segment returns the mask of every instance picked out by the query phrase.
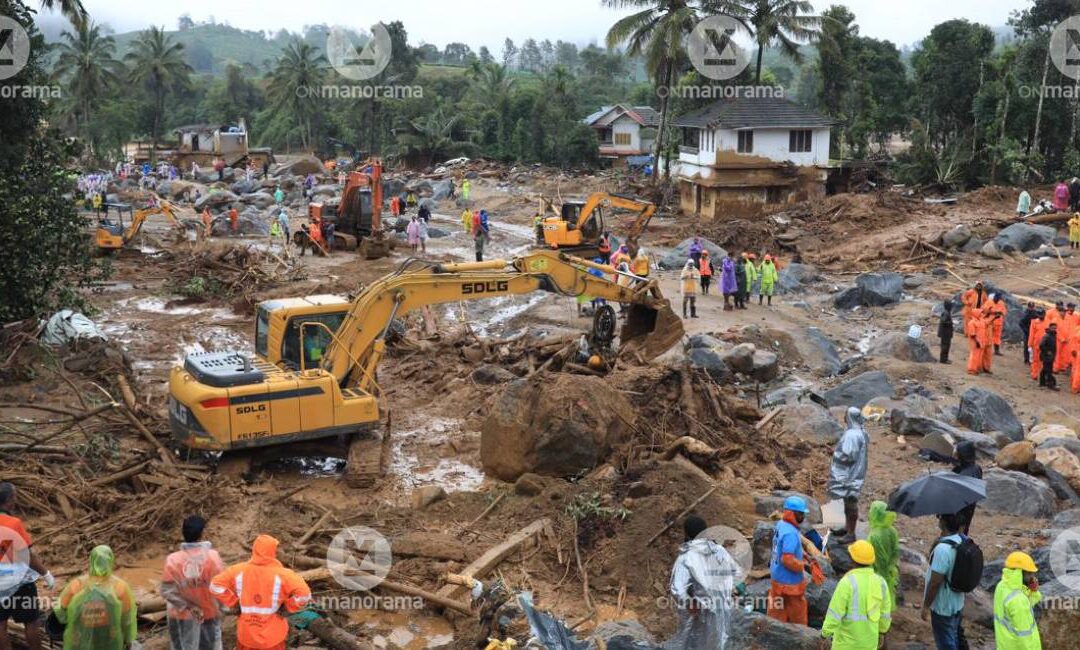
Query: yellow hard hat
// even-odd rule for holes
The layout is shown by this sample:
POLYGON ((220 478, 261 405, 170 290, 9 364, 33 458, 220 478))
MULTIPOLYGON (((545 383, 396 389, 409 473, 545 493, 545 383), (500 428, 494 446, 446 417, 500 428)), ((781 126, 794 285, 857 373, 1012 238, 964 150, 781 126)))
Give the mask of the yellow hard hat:
POLYGON ((599 355, 594 354, 589 358, 588 363, 588 367, 595 369, 602 369, 604 366, 603 358, 599 355))
POLYGON ((852 559, 858 564, 866 566, 873 565, 875 561, 875 552, 873 547, 867 540, 859 540, 846 547, 852 559))
POLYGON ((1038 569, 1032 557, 1024 552, 1016 551, 1008 555, 1005 562, 1005 568, 1012 569, 1020 569, 1027 572, 1036 573, 1038 569))

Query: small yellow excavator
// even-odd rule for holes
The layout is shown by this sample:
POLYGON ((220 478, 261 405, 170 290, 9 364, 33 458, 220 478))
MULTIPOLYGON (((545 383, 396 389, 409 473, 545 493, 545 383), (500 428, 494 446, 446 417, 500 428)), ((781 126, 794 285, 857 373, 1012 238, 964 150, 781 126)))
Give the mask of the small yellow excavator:
POLYGON ((566 200, 557 212, 550 200, 542 198, 539 214, 544 215, 551 211, 555 215, 543 217, 539 225, 542 230, 543 246, 590 258, 596 255, 600 238, 606 229, 602 206, 607 205, 613 208, 637 211, 638 216, 624 235, 628 243, 636 249, 637 239, 647 226, 656 211, 655 204, 629 196, 596 191, 586 200, 566 200))
POLYGON ((135 211, 130 204, 109 203, 104 206, 105 214, 103 218, 99 218, 95 234, 95 242, 98 249, 104 252, 114 251, 123 248, 137 235, 148 217, 159 214, 164 214, 180 234, 185 234, 188 229, 202 227, 193 221, 189 223, 182 222, 174 212, 174 206, 166 201, 159 201, 153 206, 135 211), (109 218, 115 212, 116 219, 109 218), (128 221, 125 225, 125 215, 128 221))
POLYGON ((437 263, 409 260, 396 271, 367 286, 351 303, 338 323, 338 302, 317 298, 262 302, 256 319, 256 359, 234 351, 190 354, 170 375, 169 423, 175 436, 188 449, 250 454, 257 449, 263 458, 311 455, 330 455, 347 457, 346 482, 355 487, 371 486, 381 475, 385 447, 380 429, 384 404, 376 373, 394 320, 423 306, 546 291, 567 296, 585 295, 631 305, 621 332, 620 348, 646 360, 657 357, 681 339, 684 329, 654 279, 621 286, 607 277, 614 269, 555 251, 536 251, 510 261, 498 260, 470 263, 437 263), (604 272, 603 278, 589 273, 591 269, 604 272))

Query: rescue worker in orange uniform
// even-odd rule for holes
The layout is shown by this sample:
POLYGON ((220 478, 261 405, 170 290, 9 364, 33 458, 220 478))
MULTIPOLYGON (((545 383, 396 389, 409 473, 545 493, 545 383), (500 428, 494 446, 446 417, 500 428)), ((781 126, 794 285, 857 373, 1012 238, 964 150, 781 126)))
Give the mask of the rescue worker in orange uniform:
POLYGON ((992 362, 996 347, 993 342, 997 324, 1000 320, 999 314, 989 309, 988 307, 980 318, 981 338, 979 339, 982 362, 982 371, 988 374, 992 374, 992 362))
POLYGON ((984 348, 989 342, 987 334, 987 323, 982 314, 981 310, 974 310, 966 317, 964 331, 969 347, 969 357, 967 367, 967 374, 976 375, 984 371, 984 348))
POLYGON ((970 317, 977 311, 981 310, 987 298, 982 282, 980 281, 971 289, 966 290, 961 296, 962 312, 965 328, 965 333, 967 330, 967 323, 970 317))
POLYGON ((294 572, 284 567, 276 558, 278 540, 263 533, 254 540, 251 560, 229 567, 211 580, 210 590, 215 598, 227 607, 239 606, 240 612, 237 624, 237 650, 284 650, 289 629, 288 621, 279 613, 282 607, 291 614, 305 608, 311 599, 311 591, 303 579, 294 572))
POLYGON ((993 295, 991 300, 985 308, 985 312, 991 315, 996 314, 999 316, 992 316, 992 323, 993 329, 992 334, 993 354, 999 356, 1001 355, 1000 347, 1002 342, 1002 335, 1007 311, 1007 307, 1000 293, 993 295))
POLYGON ((805 571, 810 570, 815 584, 824 583, 824 576, 816 562, 811 558, 805 559, 800 525, 810 511, 804 499, 797 496, 789 496, 784 500, 782 520, 777 523, 774 533, 770 565, 770 588, 768 593, 767 616, 780 621, 804 626, 808 624, 808 604, 805 593, 807 586, 805 571))
POLYGON ((1035 317, 1031 322, 1028 339, 1028 344, 1031 354, 1031 380, 1038 380, 1041 370, 1042 363, 1039 353, 1039 344, 1040 344, 1048 324, 1045 310, 1039 309, 1036 313, 1035 317))
POLYGON ((1072 366, 1072 359, 1069 353, 1072 339, 1078 335, 1075 314, 1075 305, 1071 304, 1066 306, 1065 310, 1058 325, 1058 347, 1054 370, 1055 373, 1065 372, 1072 366))
POLYGON ((1072 337, 1067 351, 1071 364, 1070 386, 1072 394, 1080 394, 1080 325, 1074 325, 1074 330, 1077 334, 1072 337))

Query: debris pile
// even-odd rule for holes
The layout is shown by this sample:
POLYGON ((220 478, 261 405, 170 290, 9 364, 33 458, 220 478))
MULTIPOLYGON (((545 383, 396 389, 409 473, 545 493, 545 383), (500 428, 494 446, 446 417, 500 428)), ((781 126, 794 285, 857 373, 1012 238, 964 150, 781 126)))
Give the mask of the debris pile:
POLYGON ((178 251, 169 254, 166 265, 170 270, 171 288, 176 292, 189 298, 204 299, 214 298, 240 300, 250 303, 258 302, 256 293, 284 283, 304 279, 306 271, 296 258, 287 254, 281 255, 271 250, 249 246, 199 247, 186 252, 178 251))

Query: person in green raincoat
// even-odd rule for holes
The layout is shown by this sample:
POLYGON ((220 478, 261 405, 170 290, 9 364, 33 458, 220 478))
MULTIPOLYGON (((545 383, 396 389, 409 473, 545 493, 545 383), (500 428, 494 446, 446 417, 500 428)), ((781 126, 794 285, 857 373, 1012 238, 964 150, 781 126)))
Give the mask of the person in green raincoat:
POLYGON ((896 606, 899 583, 899 537, 894 525, 897 514, 888 510, 885 501, 873 501, 868 511, 869 527, 868 539, 875 551, 874 572, 884 579, 889 590, 892 604, 896 606))
POLYGON ((121 650, 132 647, 135 642, 137 627, 137 611, 136 600, 130 586, 124 581, 113 574, 115 563, 114 553, 109 546, 99 545, 91 551, 89 572, 73 580, 64 588, 54 609, 54 613, 58 621, 65 626, 63 641, 63 650, 121 650))
POLYGON ((759 298, 759 305, 762 304, 763 299, 767 297, 769 306, 774 294, 776 284, 778 280, 778 272, 776 268, 775 263, 771 255, 765 255, 758 272, 761 278, 759 298))

